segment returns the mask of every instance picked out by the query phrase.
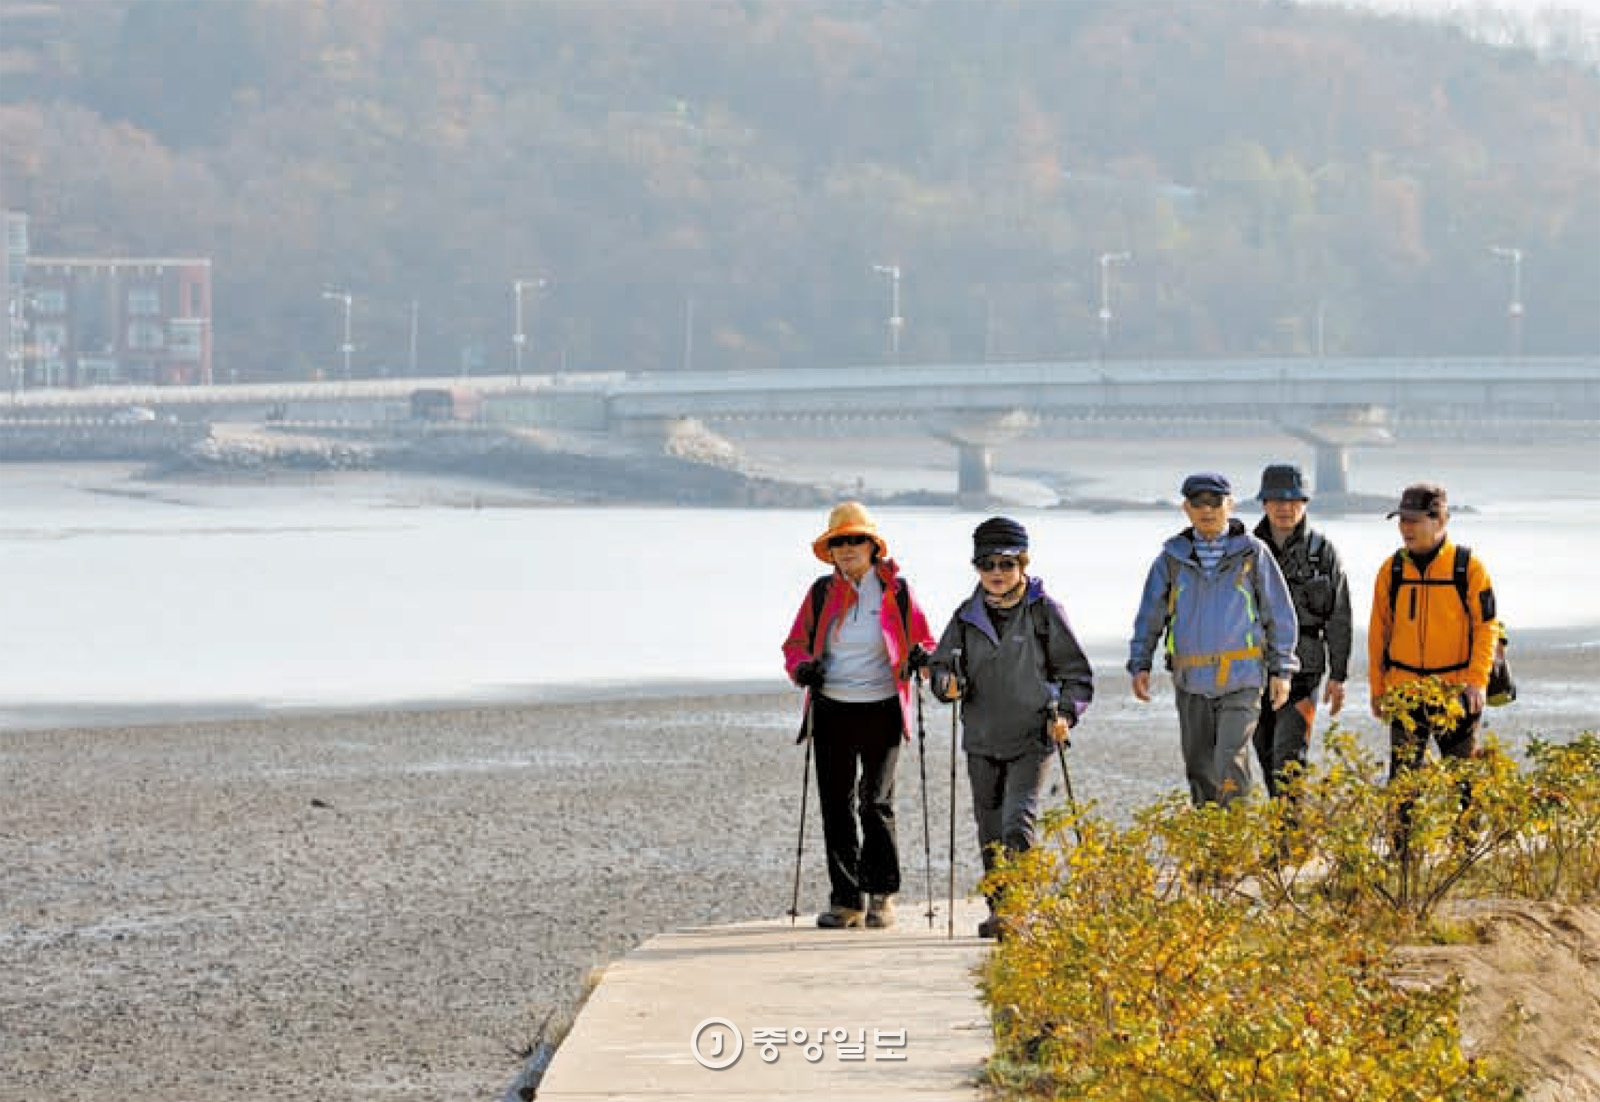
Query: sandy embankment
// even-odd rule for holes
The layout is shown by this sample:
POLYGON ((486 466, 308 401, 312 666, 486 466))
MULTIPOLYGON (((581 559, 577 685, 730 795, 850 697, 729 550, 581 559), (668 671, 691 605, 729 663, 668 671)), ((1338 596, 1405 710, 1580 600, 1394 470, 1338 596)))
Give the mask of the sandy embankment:
MULTIPOLYGON (((780 915, 789 901, 802 756, 793 743, 795 696, 769 695, 653 699, 0 734, 0 1100, 166 1102, 238 1095, 258 1100, 497 1099, 544 1015, 573 1006, 588 970, 667 927, 780 915)), ((1071 756, 1078 795, 1124 809, 1181 783, 1171 704, 1132 705, 1123 676, 1109 672, 1071 756)), ((1527 701, 1494 717, 1508 737, 1595 728, 1595 649, 1522 645, 1518 658, 1527 701)), ((901 762, 901 826, 908 894, 925 890, 916 760, 901 762)), ((1593 1064, 1595 1013, 1592 955, 1565 984, 1581 1038, 1565 1054, 1593 1064)), ((929 774, 934 824, 945 822, 950 720, 942 708, 930 714, 929 774)), ((801 907, 816 907, 826 897, 813 808, 801 907)), ((963 793, 957 836, 960 884, 977 877, 963 793)), ((934 884, 943 883, 944 858, 934 853, 934 884)))

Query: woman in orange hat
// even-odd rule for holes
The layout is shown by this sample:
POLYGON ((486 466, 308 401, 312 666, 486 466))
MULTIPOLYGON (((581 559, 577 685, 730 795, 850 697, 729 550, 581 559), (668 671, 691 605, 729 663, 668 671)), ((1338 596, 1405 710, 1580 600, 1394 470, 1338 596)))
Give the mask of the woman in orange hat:
POLYGON ((832 509, 826 530, 811 544, 815 556, 834 570, 816 580, 802 603, 783 646, 787 675, 806 691, 807 731, 813 741, 830 885, 830 908, 817 917, 818 927, 892 927, 900 876, 895 827, 894 784, 900 746, 910 739, 914 719, 913 682, 935 644, 929 626, 866 507, 851 500, 832 509))

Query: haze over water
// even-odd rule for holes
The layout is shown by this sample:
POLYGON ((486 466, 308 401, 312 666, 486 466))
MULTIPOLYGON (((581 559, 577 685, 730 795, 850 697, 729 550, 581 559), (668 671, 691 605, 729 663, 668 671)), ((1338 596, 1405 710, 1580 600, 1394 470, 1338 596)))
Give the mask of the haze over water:
MULTIPOLYGON (((778 648, 808 581, 824 569, 808 551, 826 511, 564 507, 469 507, 516 497, 515 492, 378 475, 347 476, 307 486, 183 486, 129 482, 121 468, 5 467, 0 475, 7 510, 0 523, 7 582, 0 597, 0 726, 122 721, 154 709, 236 710, 516 699, 647 683, 783 684, 778 648)), ((1485 555, 1513 631, 1600 628, 1600 588, 1592 583, 1597 487, 1591 463, 1569 449, 1508 451, 1485 457, 1458 447, 1425 471, 1451 480, 1452 499, 1474 507, 1454 518, 1452 533, 1485 555)), ((1036 572, 1064 605, 1101 671, 1119 670, 1142 579, 1162 540, 1182 526, 1177 508, 1106 514, 1018 507, 1009 510, 1032 531, 1036 572)), ((987 513, 884 507, 878 518, 937 630, 970 589, 970 530, 987 513)), ((1358 627, 1364 624, 1374 571, 1396 543, 1394 525, 1376 514, 1317 520, 1340 548, 1350 569, 1358 627)), ((1130 496, 1174 497, 1175 472, 1164 458, 1127 472, 1110 448, 1103 480, 1130 496)), ((1386 453, 1361 462, 1370 489, 1404 484, 1415 457, 1386 453)), ((1229 455, 1235 480, 1252 477, 1259 461, 1229 455)), ((1246 500, 1239 515, 1253 525, 1257 514, 1246 500)))

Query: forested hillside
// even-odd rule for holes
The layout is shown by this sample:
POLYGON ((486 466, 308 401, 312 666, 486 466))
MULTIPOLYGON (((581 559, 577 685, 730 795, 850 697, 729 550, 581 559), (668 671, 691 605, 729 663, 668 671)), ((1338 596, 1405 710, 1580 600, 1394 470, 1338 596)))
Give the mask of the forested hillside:
POLYGON ((1474 42, 1459 30, 1325 8, 1238 0, 470 0, 101 0, 95 4, 0 0, 0 202, 29 214, 35 253, 201 255, 213 257, 219 378, 302 378, 334 363, 341 317, 325 286, 352 291, 357 374, 407 371, 414 302, 420 371, 509 369, 516 280, 547 282, 523 290, 529 369, 773 368, 870 362, 886 356, 892 280, 874 265, 900 267, 903 360, 1089 356, 1098 351, 1102 271, 1114 309, 1107 355, 1327 354, 1495 354, 1508 350, 1511 265, 1490 246, 1521 249, 1528 354, 1600 352, 1600 76, 1592 66, 1474 42))

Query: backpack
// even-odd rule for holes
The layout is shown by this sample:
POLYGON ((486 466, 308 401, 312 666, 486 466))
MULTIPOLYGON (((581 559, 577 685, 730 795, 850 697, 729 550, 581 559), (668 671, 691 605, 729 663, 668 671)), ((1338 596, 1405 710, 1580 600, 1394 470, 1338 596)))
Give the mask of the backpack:
MULTIPOLYGON (((822 610, 826 602, 827 590, 834 575, 828 574, 819 577, 813 582, 809 592, 811 616, 810 634, 808 640, 808 653, 814 654, 816 637, 822 610)), ((895 601, 906 632, 909 637, 909 620, 910 598, 908 587, 903 579, 895 578, 895 601)), ((807 722, 812 704, 809 694, 802 715, 801 726, 795 741, 797 745, 806 741, 809 736, 807 722)))
MULTIPOLYGON (((828 587, 834 575, 830 574, 818 577, 812 584, 809 595, 811 610, 811 623, 808 644, 808 652, 815 654, 816 633, 820 622, 821 612, 825 603, 828 587)), ((909 622, 910 600, 908 588, 902 578, 895 578, 895 600, 905 631, 909 634, 909 622)))
MULTIPOLYGON (((1471 548, 1459 544, 1455 547, 1450 582, 1429 578, 1411 582, 1403 581, 1404 550, 1396 551, 1390 560, 1390 581, 1388 599, 1391 623, 1397 606, 1399 588, 1403 583, 1418 586, 1450 584, 1456 591, 1468 620, 1470 633, 1473 624, 1469 595, 1468 566, 1471 556, 1471 548)), ((1492 706, 1502 706, 1517 700, 1517 690, 1507 657, 1508 640, 1505 630, 1498 622, 1491 595, 1487 610, 1496 623, 1498 632, 1497 646, 1486 690, 1486 701, 1492 706)), ((1423 675, 1464 670, 1470 662, 1457 663, 1450 666, 1424 670, 1394 661, 1388 654, 1389 643, 1386 639, 1383 659, 1385 668, 1394 667, 1423 675)), ((1468 649, 1471 653, 1471 637, 1469 633, 1468 649)))

